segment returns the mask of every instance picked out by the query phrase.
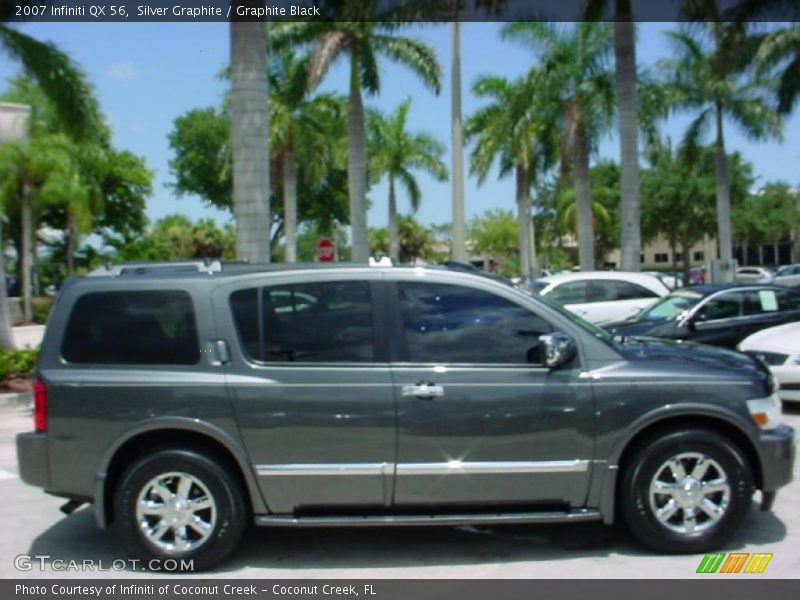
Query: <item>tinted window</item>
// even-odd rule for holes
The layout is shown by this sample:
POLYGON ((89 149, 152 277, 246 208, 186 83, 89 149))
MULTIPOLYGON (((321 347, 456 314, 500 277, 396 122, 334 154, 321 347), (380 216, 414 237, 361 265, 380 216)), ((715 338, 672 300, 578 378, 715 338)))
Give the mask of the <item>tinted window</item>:
POLYGON ((374 360, 374 344, 370 288, 368 282, 322 282, 315 283, 244 289, 233 293, 229 301, 243 350, 250 358, 265 362, 370 362, 374 360))
POLYGON ((605 281, 606 284, 609 289, 609 300, 626 300, 648 298, 656 298, 659 296, 645 287, 630 282, 622 281, 605 281))
POLYGON ((548 294, 549 298, 561 304, 572 304, 587 303, 587 298, 586 281, 574 281, 559 285, 548 294))
POLYGON ((459 363, 526 364, 539 362, 539 336, 552 330, 548 323, 527 309, 496 295, 478 290, 453 285, 418 283, 398 283, 400 305, 408 349, 408 360, 414 362, 448 364, 459 363))
POLYGON ((743 305, 745 301, 745 294, 742 292, 730 292, 718 296, 711 300, 700 309, 700 314, 704 316, 707 320, 713 320, 737 317, 743 315, 743 305))
POLYGON ((99 364, 189 365, 199 361, 199 347, 193 305, 188 293, 181 291, 131 291, 127 292, 101 292, 85 294, 75 304, 66 329, 62 350, 63 358, 72 363, 99 364))

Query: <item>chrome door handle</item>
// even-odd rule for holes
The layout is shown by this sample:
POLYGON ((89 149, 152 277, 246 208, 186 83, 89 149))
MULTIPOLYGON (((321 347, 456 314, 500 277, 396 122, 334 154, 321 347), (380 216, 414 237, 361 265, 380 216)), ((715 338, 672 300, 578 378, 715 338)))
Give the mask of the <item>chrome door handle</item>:
POLYGON ((416 397, 422 399, 430 399, 444 396, 444 390, 443 386, 430 383, 421 383, 414 385, 403 385, 401 391, 403 397, 416 397))

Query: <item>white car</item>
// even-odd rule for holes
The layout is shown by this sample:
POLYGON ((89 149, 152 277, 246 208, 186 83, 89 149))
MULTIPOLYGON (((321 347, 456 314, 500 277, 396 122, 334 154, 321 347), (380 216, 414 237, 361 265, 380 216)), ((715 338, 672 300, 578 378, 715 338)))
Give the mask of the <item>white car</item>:
POLYGON ((542 296, 559 303, 572 312, 595 324, 604 324, 624 320, 635 315, 669 293, 669 289, 655 276, 643 273, 612 271, 588 271, 563 273, 536 280, 531 287, 542 296))
POLYGON ((762 267, 745 266, 736 269, 735 280, 742 283, 759 283, 766 284, 773 283, 775 275, 770 269, 762 267))
POLYGON ((800 322, 794 322, 758 331, 746 338, 739 344, 738 349, 754 356, 766 363, 780 385, 778 396, 785 401, 800 401, 800 322))
POLYGON ((800 264, 794 264, 780 267, 775 276, 774 283, 787 286, 796 287, 800 287, 800 264))

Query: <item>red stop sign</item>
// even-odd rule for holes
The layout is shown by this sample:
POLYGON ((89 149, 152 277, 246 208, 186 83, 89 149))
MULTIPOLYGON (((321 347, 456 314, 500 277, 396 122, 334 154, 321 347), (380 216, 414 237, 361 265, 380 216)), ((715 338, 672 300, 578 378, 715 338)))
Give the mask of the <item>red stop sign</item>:
POLYGON ((322 238, 317 242, 316 249, 316 259, 320 262, 333 262, 335 259, 335 246, 332 240, 328 238, 322 238))

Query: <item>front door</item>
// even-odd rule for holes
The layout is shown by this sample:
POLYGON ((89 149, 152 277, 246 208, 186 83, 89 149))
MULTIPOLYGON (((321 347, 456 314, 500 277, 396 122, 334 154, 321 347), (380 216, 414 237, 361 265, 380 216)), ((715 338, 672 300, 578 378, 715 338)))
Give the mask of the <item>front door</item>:
POLYGON ((285 276, 281 279, 263 277, 215 290, 214 301, 224 340, 230 347, 227 381, 241 435, 267 504, 273 513, 285 514, 326 511, 359 512, 384 509, 390 504, 395 450, 395 410, 388 364, 378 344, 379 313, 373 298, 377 280, 348 280, 346 276, 330 275, 330 280, 304 283, 299 276, 285 276))
POLYGON ((509 288, 507 297, 490 290, 421 279, 412 280, 399 278, 388 285, 394 289, 392 313, 396 315, 392 337, 396 344, 392 373, 398 410, 398 444, 394 504, 402 511, 436 506, 436 510, 526 510, 546 506, 580 506, 585 502, 592 458, 593 412, 591 386, 580 380, 579 359, 559 370, 549 370, 539 363, 539 336, 552 331, 553 325, 513 298, 517 294, 509 288))

